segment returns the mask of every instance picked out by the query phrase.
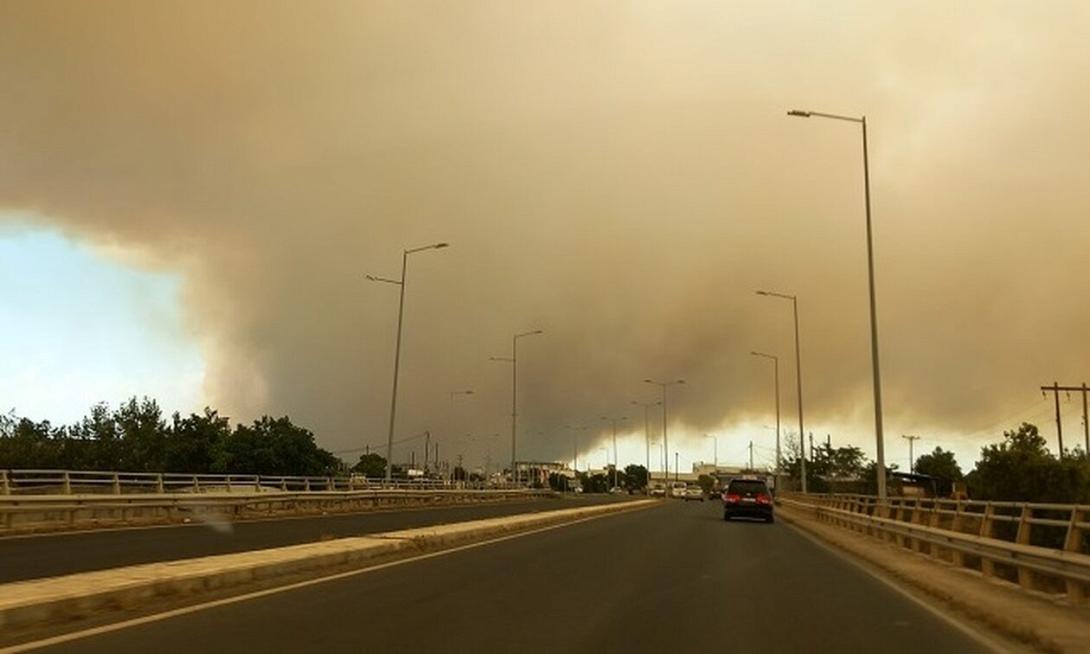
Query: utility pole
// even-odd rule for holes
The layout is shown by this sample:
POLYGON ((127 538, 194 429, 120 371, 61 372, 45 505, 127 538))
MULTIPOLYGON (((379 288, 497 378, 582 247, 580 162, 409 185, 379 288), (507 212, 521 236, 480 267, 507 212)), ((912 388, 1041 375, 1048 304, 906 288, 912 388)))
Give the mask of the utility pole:
MULTIPOLYGON (((1060 390, 1068 393, 1075 391, 1083 393, 1084 418, 1084 426, 1086 423, 1086 414, 1087 399, 1086 397, 1087 387, 1085 383, 1078 387, 1072 386, 1060 386, 1055 380, 1052 386, 1040 386, 1043 393, 1052 392, 1054 396, 1057 431, 1059 451, 1059 457, 1062 461, 1064 457, 1064 449, 1063 445, 1061 413, 1059 399, 1060 390)), ((1090 431, 1087 431, 1087 445, 1090 449, 1090 431)), ((1085 429, 1090 430, 1090 427, 1084 427, 1085 429)))
POLYGON ((811 431, 808 435, 809 439, 809 445, 810 455, 812 459, 814 456, 813 435, 811 431))
POLYGON ((914 435, 902 435, 902 438, 909 441, 909 449, 910 469, 910 473, 914 474, 914 467, 915 463, 914 454, 914 441, 919 440, 921 437, 914 435))
POLYGON ((679 455, 677 451, 675 451, 675 482, 679 481, 679 464, 678 459, 679 455))
POLYGON ((749 470, 750 472, 754 471, 753 450, 753 442, 752 439, 749 443, 749 470))

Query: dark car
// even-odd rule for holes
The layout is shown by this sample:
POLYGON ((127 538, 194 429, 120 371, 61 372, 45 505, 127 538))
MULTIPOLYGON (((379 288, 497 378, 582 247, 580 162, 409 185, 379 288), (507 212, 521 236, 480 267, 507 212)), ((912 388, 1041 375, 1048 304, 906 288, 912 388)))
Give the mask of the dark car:
POLYGON ((759 479, 736 479, 731 481, 723 494, 724 508, 724 521, 736 517, 758 518, 770 523, 774 522, 774 515, 773 498, 765 482, 759 479))

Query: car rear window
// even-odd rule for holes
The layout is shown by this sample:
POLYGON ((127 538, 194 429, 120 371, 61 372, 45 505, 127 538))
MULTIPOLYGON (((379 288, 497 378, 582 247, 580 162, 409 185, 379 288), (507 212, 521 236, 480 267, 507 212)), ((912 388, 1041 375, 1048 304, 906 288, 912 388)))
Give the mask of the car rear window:
POLYGON ((736 480, 731 482, 728 488, 728 493, 737 494, 756 494, 768 492, 766 484, 762 481, 744 480, 736 480))

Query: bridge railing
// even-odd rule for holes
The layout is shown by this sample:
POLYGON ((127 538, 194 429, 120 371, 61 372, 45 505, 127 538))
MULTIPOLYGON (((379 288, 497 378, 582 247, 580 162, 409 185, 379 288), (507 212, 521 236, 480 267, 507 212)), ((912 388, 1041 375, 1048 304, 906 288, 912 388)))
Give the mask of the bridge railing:
POLYGON ((393 479, 369 478, 357 475, 347 476, 282 476, 231 474, 205 474, 18 469, 14 470, 0 470, 0 497, 12 495, 44 495, 158 493, 253 492, 279 491, 284 492, 347 491, 374 489, 402 489, 415 490, 438 489, 497 489, 518 488, 513 484, 496 485, 488 483, 426 479, 393 479))
POLYGON ((984 576, 1004 579, 1028 589, 1064 595, 1075 604, 1086 600, 1090 585, 1090 506, 1042 503, 996 502, 931 498, 889 498, 884 501, 869 495, 832 495, 783 493, 779 500, 790 506, 811 511, 819 520, 893 542, 902 547, 963 567, 979 570, 984 576))
POLYGON ((511 499, 552 495, 551 491, 522 489, 376 489, 340 491, 246 491, 187 493, 160 493, 21 495, 0 496, 0 534, 29 530, 54 530, 86 525, 101 526, 171 522, 186 519, 215 523, 241 517, 257 517, 290 513, 314 513, 362 511, 382 507, 430 505, 511 499))

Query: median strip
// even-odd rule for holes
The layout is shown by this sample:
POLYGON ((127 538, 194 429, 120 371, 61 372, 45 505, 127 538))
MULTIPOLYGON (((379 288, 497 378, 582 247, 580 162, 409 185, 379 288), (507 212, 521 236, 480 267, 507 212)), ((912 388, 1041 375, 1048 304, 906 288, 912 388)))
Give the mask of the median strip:
POLYGON ((657 505, 652 499, 525 514, 339 539, 318 543, 125 567, 0 585, 0 629, 41 626, 85 617, 106 611, 133 608, 155 598, 177 597, 270 581, 290 575, 348 566, 359 566, 381 559, 453 547, 457 545, 535 528, 657 505))

